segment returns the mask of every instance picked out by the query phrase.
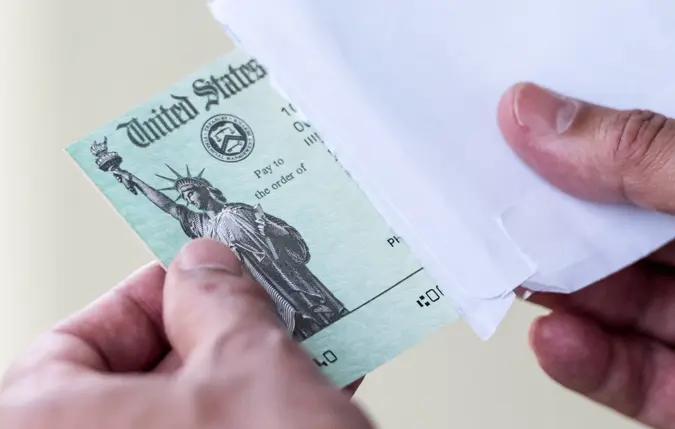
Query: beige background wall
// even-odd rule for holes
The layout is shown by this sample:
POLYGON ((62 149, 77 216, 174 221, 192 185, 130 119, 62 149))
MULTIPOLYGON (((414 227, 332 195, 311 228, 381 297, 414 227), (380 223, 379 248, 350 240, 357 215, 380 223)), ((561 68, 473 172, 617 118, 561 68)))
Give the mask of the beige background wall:
MULTIPOLYGON (((36 335, 63 316, 92 300, 121 278, 152 258, 141 242, 103 200, 62 150, 71 142, 231 48, 229 42, 213 22, 201 0, 171 0, 0 0, 0 207, 0 269, 4 279, 0 285, 0 371, 36 335)), ((527 328, 538 309, 519 304, 493 340, 483 344, 462 324, 451 326, 372 374, 356 397, 383 429, 414 428, 595 428, 599 427, 632 428, 637 426, 554 385, 541 374, 527 346, 527 328)))

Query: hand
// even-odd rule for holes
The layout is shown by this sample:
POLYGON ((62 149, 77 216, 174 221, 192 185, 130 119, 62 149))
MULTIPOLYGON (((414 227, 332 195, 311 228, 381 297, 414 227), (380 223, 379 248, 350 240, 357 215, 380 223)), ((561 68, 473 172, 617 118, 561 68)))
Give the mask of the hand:
POLYGON ((372 427, 360 410, 350 402, 349 396, 334 388, 323 376, 301 347, 292 341, 275 314, 274 307, 262 288, 255 284, 226 246, 213 241, 200 240, 188 244, 166 273, 158 264, 140 271, 99 301, 42 336, 25 355, 10 368, 0 388, 0 428, 61 429, 84 428, 117 429, 137 428, 154 429, 327 428, 366 429, 372 427))
POLYGON ((120 181, 133 182, 133 175, 127 171, 125 170, 119 169, 117 170, 113 170, 111 171, 114 176, 120 181))
POLYGON ((135 195, 139 194, 136 188, 136 183, 134 182, 135 176, 125 170, 112 170, 112 173, 118 181, 124 185, 129 191, 135 195))
MULTIPOLYGON (((552 312, 534 323, 531 330, 531 344, 543 370, 564 386, 655 428, 675 428, 675 243, 671 243, 646 259, 573 295, 535 294, 530 300, 550 308, 552 312)), ((531 84, 519 84, 509 90, 500 101, 498 117, 502 133, 515 152, 538 173, 564 191, 581 198, 607 203, 629 204, 673 214, 675 210, 675 121, 654 113, 636 110, 621 111, 555 95, 531 84)))

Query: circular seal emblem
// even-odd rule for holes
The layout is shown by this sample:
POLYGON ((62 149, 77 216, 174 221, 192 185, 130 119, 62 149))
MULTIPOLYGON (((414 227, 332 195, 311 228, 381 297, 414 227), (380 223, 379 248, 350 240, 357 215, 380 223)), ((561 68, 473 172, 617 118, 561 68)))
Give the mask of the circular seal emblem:
POLYGON ((235 116, 227 114, 219 114, 208 119, 202 128, 201 139, 203 144, 208 153, 215 158, 224 162, 238 162, 248 157, 254 149, 255 141, 253 132, 249 125, 241 119, 235 116))

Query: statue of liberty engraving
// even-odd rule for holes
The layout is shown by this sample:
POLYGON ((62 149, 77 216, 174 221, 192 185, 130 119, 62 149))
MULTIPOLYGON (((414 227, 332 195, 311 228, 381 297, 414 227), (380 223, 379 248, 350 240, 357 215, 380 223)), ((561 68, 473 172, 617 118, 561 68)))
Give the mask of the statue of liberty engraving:
POLYGON ((93 144, 91 149, 101 170, 112 173, 131 193, 144 195, 151 203, 178 221, 186 235, 192 239, 203 237, 217 240, 227 244, 235 253, 259 284, 263 286, 276 304, 277 313, 295 339, 304 340, 347 314, 348 310, 312 272, 307 265, 310 260, 310 253, 307 244, 296 229, 284 221, 263 211, 261 207, 228 201, 222 192, 203 177, 204 170, 194 176, 187 165, 185 176, 167 165, 174 177, 156 176, 169 182, 170 186, 162 189, 156 189, 126 170, 120 168, 122 158, 116 153, 107 151, 107 142, 93 144), (178 197, 173 199, 164 194, 165 190, 178 192, 178 197))

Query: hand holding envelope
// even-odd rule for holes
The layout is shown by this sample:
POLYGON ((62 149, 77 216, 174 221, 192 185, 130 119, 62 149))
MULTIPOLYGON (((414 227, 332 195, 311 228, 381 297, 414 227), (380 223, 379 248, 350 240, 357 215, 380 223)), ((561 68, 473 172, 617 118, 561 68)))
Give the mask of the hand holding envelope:
MULTIPOLYGON (((647 258, 587 288, 570 295, 536 294, 530 300, 553 309, 552 313, 536 322, 532 328, 531 343, 542 367, 551 377, 565 386, 655 428, 675 428, 675 415, 672 410, 675 369, 675 327, 671 316, 675 302, 675 243, 671 243, 647 258)), ((675 213, 675 120, 648 111, 611 109, 552 94, 534 85, 526 84, 511 88, 500 101, 498 117, 502 133, 516 153, 543 177, 572 195, 604 203, 630 204, 669 213, 675 213)))
POLYGON ((458 306, 463 318, 482 339, 493 335, 514 300, 513 290, 520 284, 537 291, 572 293, 638 260, 675 237, 674 217, 629 206, 604 205, 572 198, 541 179, 505 146, 494 118, 495 107, 506 89, 516 81, 529 80, 607 105, 626 108, 638 106, 673 115, 672 71, 675 66, 670 45, 675 8, 668 0, 651 0, 647 8, 643 0, 550 0, 470 1, 402 0, 247 0, 209 0, 214 15, 240 45, 266 65, 281 88, 320 130, 324 139, 390 225, 405 240, 426 269, 458 306))

